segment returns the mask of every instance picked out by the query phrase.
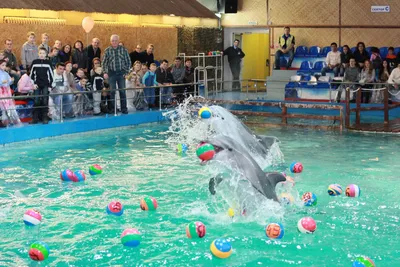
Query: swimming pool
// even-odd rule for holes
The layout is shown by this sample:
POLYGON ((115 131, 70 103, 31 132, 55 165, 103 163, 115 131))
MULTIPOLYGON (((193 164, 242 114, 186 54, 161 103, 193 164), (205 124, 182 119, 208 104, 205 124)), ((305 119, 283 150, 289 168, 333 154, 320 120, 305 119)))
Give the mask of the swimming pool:
POLYGON ((256 133, 277 136, 281 141, 281 149, 285 156, 286 164, 268 168, 280 171, 286 170, 291 161, 300 160, 305 167, 296 185, 300 192, 313 191, 318 197, 318 205, 314 208, 287 208, 282 222, 285 227, 285 235, 281 241, 272 241, 266 238, 264 231, 265 223, 236 215, 233 220, 223 211, 216 209, 208 190, 208 177, 193 151, 186 157, 179 156, 165 144, 167 124, 116 129, 6 146, 0 149, 0 266, 20 266, 33 265, 27 254, 30 243, 36 240, 45 241, 50 247, 50 256, 41 266, 217 266, 351 266, 353 260, 359 255, 369 256, 379 266, 397 266, 400 255, 400 214, 398 173, 400 141, 397 136, 363 135, 287 129, 255 129, 256 133), (90 177, 83 183, 61 183, 58 172, 66 168, 86 170, 94 162, 105 167, 102 175, 90 177), (360 198, 330 197, 327 193, 327 185, 339 182, 343 187, 352 183, 359 184, 362 193, 360 198), (218 237, 230 238, 233 248, 232 256, 227 259, 218 259, 212 256, 209 249, 210 243, 218 237), (122 246, 120 236, 125 228, 137 228, 142 234, 142 242, 138 248, 127 248, 122 246), (201 240, 187 239, 184 226, 191 221, 202 221, 207 227, 207 235, 201 240), (32 228, 25 226, 21 218, 28 208, 36 208, 43 214, 43 221, 40 227, 32 228), (319 226, 313 236, 297 233, 297 221, 303 216, 312 216, 319 226), (144 212, 139 207, 139 198, 150 195, 158 199, 159 207, 156 212, 144 212), (105 207, 111 200, 120 200, 126 209, 122 217, 105 215, 105 207))

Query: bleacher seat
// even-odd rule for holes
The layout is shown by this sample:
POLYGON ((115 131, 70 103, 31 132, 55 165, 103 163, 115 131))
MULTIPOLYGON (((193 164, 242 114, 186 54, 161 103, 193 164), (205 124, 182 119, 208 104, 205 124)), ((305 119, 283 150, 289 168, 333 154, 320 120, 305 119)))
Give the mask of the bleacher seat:
POLYGON ((320 52, 320 47, 316 46, 311 46, 309 49, 308 54, 305 56, 312 57, 318 57, 320 52))
POLYGON ((161 64, 160 61, 156 60, 154 60, 154 62, 158 68, 161 64))
POLYGON ((382 47, 379 49, 380 51, 381 58, 384 58, 382 59, 386 58, 386 57, 388 53, 388 47, 382 47))
POLYGON ((296 48, 295 55, 295 56, 302 57, 306 55, 308 51, 308 48, 305 46, 299 46, 296 48))
POLYGON ((400 47, 396 47, 394 50, 394 54, 397 56, 398 53, 400 53, 400 47))
POLYGON ((371 55, 371 51, 372 47, 366 47, 365 50, 369 53, 367 54, 371 55))
POLYGON ((327 66, 325 61, 316 61, 314 64, 313 68, 312 69, 313 72, 321 72, 322 68, 326 67, 327 66))
POLYGON ((331 47, 329 46, 325 46, 327 47, 323 47, 321 51, 320 56, 325 57, 327 56, 328 52, 332 51, 331 50, 331 47))
POLYGON ((354 54, 357 49, 357 47, 353 47, 350 49, 353 54, 354 54))
POLYGON ((304 74, 306 75, 310 73, 312 69, 312 66, 310 61, 302 61, 300 68, 297 72, 297 74, 304 74))
POLYGON ((343 47, 340 46, 338 49, 339 52, 343 53, 343 47))

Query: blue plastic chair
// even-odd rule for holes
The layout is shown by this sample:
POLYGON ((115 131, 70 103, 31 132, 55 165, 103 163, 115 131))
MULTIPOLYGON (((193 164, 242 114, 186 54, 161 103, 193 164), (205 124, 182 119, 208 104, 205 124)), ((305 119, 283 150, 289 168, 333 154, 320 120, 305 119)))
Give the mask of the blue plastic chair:
POLYGON ((353 55, 357 49, 357 47, 353 47, 350 49, 352 53, 353 55))
POLYGON ((366 47, 365 50, 369 53, 367 54, 371 55, 371 51, 372 47, 366 47))
POLYGON ((343 53, 343 47, 340 46, 338 49, 339 52, 343 53))
POLYGON ((311 61, 302 61, 300 68, 297 72, 297 74, 300 74, 309 75, 312 70, 312 66, 310 62, 311 61))
POLYGON ((380 54, 382 59, 386 58, 386 57, 388 53, 388 47, 382 47, 378 50, 380 50, 380 54))
POLYGON ((311 46, 309 49, 308 54, 305 56, 310 57, 318 57, 320 52, 320 47, 316 46, 311 46))
POLYGON ((394 54, 397 56, 398 53, 400 53, 400 47, 396 47, 394 50, 394 54))
POLYGON ((302 57, 303 57, 307 54, 308 50, 309 49, 305 46, 299 46, 296 48, 295 55, 295 56, 302 57))
POLYGON ((322 68, 326 67, 327 66, 325 61, 316 61, 314 64, 313 69, 312 67, 313 72, 321 72, 322 68))
POLYGON ((321 51, 320 56, 326 57, 328 52, 332 51, 331 50, 331 47, 329 46, 325 46, 327 47, 323 47, 321 51))
POLYGON ((154 62, 158 68, 160 65, 161 65, 159 61, 158 60, 154 60, 154 62))

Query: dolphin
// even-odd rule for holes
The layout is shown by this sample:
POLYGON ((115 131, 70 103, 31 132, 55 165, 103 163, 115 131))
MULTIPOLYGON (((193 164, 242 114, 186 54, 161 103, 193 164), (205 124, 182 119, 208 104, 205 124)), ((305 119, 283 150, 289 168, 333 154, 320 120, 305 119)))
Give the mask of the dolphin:
MULTIPOLYGON (((236 141, 230 137, 222 135, 219 135, 206 141, 214 146, 216 153, 213 160, 221 161, 229 164, 234 168, 238 169, 241 173, 251 184, 256 190, 267 198, 276 201, 278 201, 275 189, 277 183, 287 181, 284 175, 278 172, 264 172, 245 148, 236 141)), ((209 188, 211 194, 215 194, 215 188, 223 179, 222 175, 218 175, 210 179, 209 188)))

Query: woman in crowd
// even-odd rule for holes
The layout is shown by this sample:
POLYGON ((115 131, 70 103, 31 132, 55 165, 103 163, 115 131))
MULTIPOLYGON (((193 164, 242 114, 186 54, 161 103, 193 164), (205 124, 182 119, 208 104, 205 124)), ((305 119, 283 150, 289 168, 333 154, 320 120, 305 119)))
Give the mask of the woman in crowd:
POLYGON ((61 63, 65 63, 66 62, 71 61, 71 46, 69 44, 65 44, 67 45, 64 45, 61 51, 59 51, 58 56, 60 60, 61 63))
POLYGON ((74 47, 72 53, 72 58, 73 70, 82 69, 83 69, 86 74, 88 71, 87 66, 88 62, 88 58, 86 53, 83 48, 83 43, 79 40, 75 42, 74 47))
MULTIPOLYGON (((364 64, 364 66, 361 72, 361 76, 360 83, 362 88, 369 89, 373 88, 373 86, 374 85, 370 84, 375 82, 375 71, 370 61, 369 60, 365 60, 363 66, 364 64)), ((371 95, 371 91, 367 90, 368 91, 364 90, 362 92, 362 103, 369 103, 369 102, 371 95)))
POLYGON ((343 51, 340 56, 341 57, 341 61, 340 76, 344 76, 345 71, 349 66, 350 58, 354 57, 353 56, 351 51, 348 45, 344 45, 343 47, 343 51))
POLYGON ((370 58, 368 53, 365 49, 365 45, 363 42, 359 42, 357 45, 357 49, 354 53, 354 55, 353 55, 359 67, 362 68, 364 67, 364 64, 366 60, 370 60, 368 59, 370 58))

